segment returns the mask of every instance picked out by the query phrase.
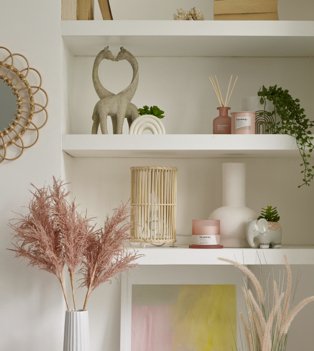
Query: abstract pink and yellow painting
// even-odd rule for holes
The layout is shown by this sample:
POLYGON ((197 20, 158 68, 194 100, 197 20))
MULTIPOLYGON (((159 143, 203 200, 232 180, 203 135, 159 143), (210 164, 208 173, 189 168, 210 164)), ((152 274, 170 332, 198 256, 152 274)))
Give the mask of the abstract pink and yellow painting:
POLYGON ((132 342, 131 351, 231 351, 236 349, 236 285, 134 285, 132 289, 132 330, 131 334, 132 342))

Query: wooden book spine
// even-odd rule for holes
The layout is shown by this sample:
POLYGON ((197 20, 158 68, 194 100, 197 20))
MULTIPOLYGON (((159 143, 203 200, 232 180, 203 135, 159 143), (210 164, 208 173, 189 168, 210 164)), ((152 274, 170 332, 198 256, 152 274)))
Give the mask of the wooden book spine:
POLYGON ((103 19, 106 20, 111 20, 113 19, 111 9, 109 0, 98 0, 98 1, 102 15, 103 19))
POLYGON ((77 0, 77 19, 80 20, 93 20, 94 18, 93 4, 94 0, 77 0))
POLYGON ((278 19, 277 0, 218 0, 214 0, 214 19, 233 20, 254 20, 274 20, 278 19))

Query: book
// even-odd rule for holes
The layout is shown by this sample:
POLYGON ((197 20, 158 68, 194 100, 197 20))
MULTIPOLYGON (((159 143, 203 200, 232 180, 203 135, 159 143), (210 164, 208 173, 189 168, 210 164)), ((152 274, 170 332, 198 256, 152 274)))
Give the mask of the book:
POLYGON ((93 6, 93 0, 77 0, 77 19, 80 20, 92 20, 94 19, 93 6))
POLYGON ((98 1, 102 15, 103 19, 106 20, 111 20, 113 19, 110 5, 109 0, 98 0, 98 1))
POLYGON ((278 19, 277 0, 218 0, 214 0, 214 19, 217 20, 274 20, 278 19))

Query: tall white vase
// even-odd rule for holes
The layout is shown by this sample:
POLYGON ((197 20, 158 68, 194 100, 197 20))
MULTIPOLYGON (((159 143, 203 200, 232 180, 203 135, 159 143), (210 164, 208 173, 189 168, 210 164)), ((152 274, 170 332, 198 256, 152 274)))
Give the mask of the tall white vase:
POLYGON ((222 204, 223 206, 213 211, 208 218, 220 220, 220 224, 221 244, 225 247, 247 247, 248 245, 246 238, 246 227, 249 221, 256 218, 256 213, 252 210, 246 207, 246 194, 245 189, 246 185, 245 170, 245 163, 223 163, 222 168, 222 204))
POLYGON ((64 338, 64 342, 63 351, 89 351, 90 346, 89 341, 89 326, 88 311, 79 310, 81 311, 66 311, 65 319, 64 338))

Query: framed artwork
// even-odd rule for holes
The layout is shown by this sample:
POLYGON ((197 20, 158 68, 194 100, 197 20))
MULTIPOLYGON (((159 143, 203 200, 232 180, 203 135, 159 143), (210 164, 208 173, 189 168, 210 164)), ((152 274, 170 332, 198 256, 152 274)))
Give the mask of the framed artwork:
POLYGON ((241 273, 233 267, 225 266, 206 267, 202 266, 179 266, 170 270, 165 266, 140 266, 124 274, 122 279, 121 330, 120 351, 206 351, 235 350, 241 338, 239 328, 239 313, 243 308, 240 290, 243 280, 241 273))

